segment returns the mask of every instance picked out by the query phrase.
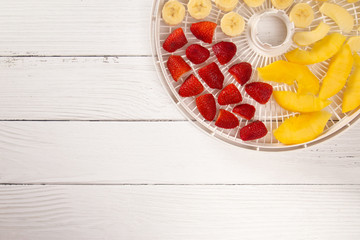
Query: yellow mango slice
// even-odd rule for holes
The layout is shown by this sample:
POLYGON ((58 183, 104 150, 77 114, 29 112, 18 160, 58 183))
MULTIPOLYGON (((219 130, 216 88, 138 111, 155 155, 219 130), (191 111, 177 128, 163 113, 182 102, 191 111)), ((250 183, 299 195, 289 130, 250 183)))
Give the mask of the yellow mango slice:
POLYGON ((293 40, 297 45, 302 46, 307 46, 312 44, 320 40, 326 36, 330 29, 330 26, 327 24, 323 22, 321 22, 315 29, 311 31, 297 32, 294 34, 293 39, 293 40))
POLYGON ((290 111, 297 112, 313 112, 320 111, 331 103, 331 101, 327 100, 323 100, 311 94, 299 94, 289 91, 275 91, 274 90, 273 95, 277 103, 283 108, 290 111))
POLYGON ((360 51, 360 36, 352 36, 354 37, 350 37, 346 43, 349 45, 353 53, 354 52, 360 51))
POLYGON ((325 2, 327 3, 323 3, 319 10, 321 13, 331 18, 339 27, 342 31, 346 33, 350 33, 352 30, 354 26, 354 17, 344 8, 336 4, 325 2))
POLYGON ((353 63, 353 58, 351 50, 349 45, 345 44, 339 52, 332 58, 326 75, 323 80, 320 90, 319 94, 319 98, 324 99, 330 98, 340 91, 344 87, 352 69, 353 63))
POLYGON ((289 62, 307 65, 316 63, 324 61, 330 58, 336 54, 342 46, 346 39, 346 37, 338 33, 333 33, 326 36, 322 39, 314 44, 313 48, 309 51, 301 50, 298 48, 291 51, 285 54, 285 56, 289 62))
POLYGON ((318 111, 320 112, 305 113, 286 119, 273 133, 276 139, 285 144, 298 144, 307 142, 313 140, 319 136, 323 131, 326 124, 331 117, 331 113, 324 111, 318 111))
POLYGON ((360 57, 359 55, 355 53, 354 56, 354 61, 355 69, 352 74, 348 80, 346 88, 344 92, 342 106, 342 112, 344 113, 352 110, 360 106, 360 57))
POLYGON ((262 80, 268 81, 272 81, 280 83, 284 83, 290 85, 294 84, 294 81, 297 81, 298 85, 297 93, 310 93, 317 94, 319 90, 319 81, 317 77, 309 70, 307 66, 302 65, 288 62, 286 61, 280 60, 272 63, 264 67, 257 69, 259 76, 262 80))

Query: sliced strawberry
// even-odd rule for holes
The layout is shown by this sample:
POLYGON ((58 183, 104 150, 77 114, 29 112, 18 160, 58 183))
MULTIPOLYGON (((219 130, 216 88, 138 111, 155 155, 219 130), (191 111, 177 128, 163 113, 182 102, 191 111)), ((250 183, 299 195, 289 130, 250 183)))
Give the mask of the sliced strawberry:
POLYGON ((227 129, 231 129, 236 127, 239 125, 239 121, 237 117, 235 115, 228 111, 223 109, 220 109, 219 115, 215 123, 216 126, 227 129))
POLYGON ((195 64, 199 64, 204 62, 208 59, 210 55, 210 51, 204 47, 198 44, 191 44, 186 50, 186 55, 189 60, 193 63, 195 64))
POLYGON ((196 98, 196 104, 198 109, 201 114, 206 120, 211 121, 215 118, 216 112, 216 104, 215 99, 212 94, 204 94, 206 95, 202 95, 196 98))
POLYGON ((190 28, 191 31, 196 38, 207 43, 212 43, 213 36, 217 25, 216 23, 207 21, 202 21, 204 22, 193 23, 190 28))
POLYGON ((215 62, 212 63, 200 69, 199 72, 200 77, 203 79, 210 88, 222 89, 224 80, 224 76, 220 70, 218 66, 215 62))
POLYGON ((167 51, 169 52, 173 52, 181 48, 187 44, 188 42, 182 28, 177 28, 179 29, 175 29, 167 38, 163 44, 163 48, 167 51))
POLYGON ((243 118, 248 119, 246 120, 250 120, 252 119, 254 115, 256 110, 255 107, 249 104, 242 104, 240 105, 236 105, 238 106, 234 107, 232 112, 238 115, 243 118))
POLYGON ((268 131, 266 127, 263 122, 259 121, 254 121, 256 122, 253 122, 240 129, 240 138, 244 141, 248 141, 258 139, 264 137, 267 133, 268 131))
POLYGON ((229 70, 229 73, 234 77, 236 81, 242 85, 243 85, 250 79, 252 72, 252 65, 246 62, 241 62, 243 63, 236 64, 232 66, 229 70))
POLYGON ((200 81, 192 74, 184 81, 179 90, 179 95, 183 97, 188 97, 195 96, 203 92, 204 88, 200 81))
POLYGON ((255 100, 261 104, 264 104, 268 102, 272 94, 273 90, 272 86, 269 84, 261 82, 254 82, 247 84, 245 87, 245 91, 255 100))
POLYGON ((218 97, 218 103, 221 105, 234 104, 238 103, 242 101, 242 97, 240 92, 234 84, 230 84, 224 88, 220 93, 218 97))
POLYGON ((229 62, 235 56, 237 49, 236 45, 234 43, 230 42, 226 42, 222 41, 224 42, 220 42, 214 45, 213 45, 212 49, 221 65, 223 65, 229 62))
POLYGON ((181 76, 187 72, 191 70, 191 68, 184 60, 181 56, 175 55, 171 55, 173 56, 170 56, 167 62, 167 66, 172 76, 175 81, 178 81, 181 76))

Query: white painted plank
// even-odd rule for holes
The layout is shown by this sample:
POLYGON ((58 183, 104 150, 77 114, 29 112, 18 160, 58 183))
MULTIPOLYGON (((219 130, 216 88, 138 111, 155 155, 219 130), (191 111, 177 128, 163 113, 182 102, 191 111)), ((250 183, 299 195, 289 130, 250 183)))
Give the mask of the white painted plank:
POLYGON ((150 239, 165 240, 201 239, 212 240, 224 239, 229 240, 245 239, 292 240, 314 239, 319 240, 358 240, 360 236, 360 186, 355 186, 0 186, 0 239, 23 240, 62 240, 75 239, 79 240, 122 239, 146 240, 150 239))
POLYGON ((0 0, 0 55, 73 55, 142 55, 151 53, 149 39, 150 20, 152 1, 148 0, 54 0, 0 0))
POLYGON ((360 138, 360 127, 355 127, 330 141, 300 151, 275 153, 250 151, 235 147, 218 141, 204 134, 187 122, 0 122, 0 182, 5 183, 159 183, 240 184, 294 184, 360 184, 360 151, 358 143, 360 138))
POLYGON ((159 81, 151 57, 116 58, 0 58, 0 119, 5 120, 9 119, 52 120, 142 120, 146 119, 157 120, 185 120, 172 102, 159 81))

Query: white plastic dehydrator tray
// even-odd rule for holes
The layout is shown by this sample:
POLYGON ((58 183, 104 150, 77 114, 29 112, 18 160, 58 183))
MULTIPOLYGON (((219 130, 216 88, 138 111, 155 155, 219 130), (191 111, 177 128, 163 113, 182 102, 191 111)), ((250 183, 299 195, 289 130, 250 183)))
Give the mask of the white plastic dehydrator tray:
MULTIPOLYGON (((265 151, 284 151, 305 148, 331 138, 351 126, 360 116, 360 108, 356 109, 347 113, 342 113, 341 108, 342 98, 344 89, 330 99, 333 103, 323 110, 331 112, 332 116, 328 122, 323 133, 316 139, 303 144, 291 145, 284 145, 275 138, 272 133, 286 119, 297 114, 281 108, 272 97, 268 103, 264 105, 258 103, 249 96, 241 85, 228 73, 228 69, 235 63, 248 62, 253 66, 253 73, 249 82, 259 81, 256 69, 278 60, 286 60, 284 53, 298 47, 292 40, 292 34, 297 31, 311 31, 322 21, 331 26, 330 32, 339 32, 346 36, 354 36, 359 35, 360 2, 351 4, 346 1, 329 1, 337 4, 345 8, 355 17, 355 27, 351 33, 346 34, 341 31, 334 21, 320 13, 319 8, 323 2, 317 1, 296 1, 288 8, 284 10, 278 10, 273 7, 270 0, 266 0, 262 6, 255 8, 250 8, 241 0, 233 11, 239 13, 245 19, 245 30, 240 36, 231 38, 225 35, 220 29, 220 21, 225 13, 217 8, 214 3, 210 15, 202 20, 197 20, 191 17, 187 11, 183 22, 176 26, 169 26, 162 20, 161 11, 164 4, 167 0, 154 0, 151 24, 151 40, 153 55, 157 71, 163 85, 175 103, 190 121, 212 136, 230 144, 249 149, 265 151), (256 110, 254 118, 249 121, 241 118, 239 127, 232 129, 224 129, 215 126, 215 121, 206 121, 196 108, 195 97, 184 98, 178 95, 178 90, 186 76, 177 82, 173 80, 166 66, 167 58, 172 54, 180 55, 192 68, 191 72, 202 82, 205 89, 202 94, 212 93, 216 99, 221 90, 209 88, 198 75, 198 69, 214 61, 217 63, 225 77, 224 86, 233 83, 237 86, 243 97, 242 103, 248 103, 255 106, 256 110), (287 19, 292 6, 299 2, 308 3, 314 10, 314 20, 308 28, 297 29, 287 19), (202 21, 211 21, 218 24, 214 36, 212 44, 205 43, 197 39, 190 31, 190 24, 202 21), (225 65, 219 64, 211 49, 212 45, 220 41, 231 41, 237 45, 237 53, 233 59, 225 65), (267 126, 268 134, 263 138, 252 141, 242 141, 239 137, 239 130, 254 120, 261 120, 267 126), (173 53, 169 53, 162 48, 162 44, 170 33, 181 26, 189 42, 187 45, 173 53), (195 43, 199 44, 210 50, 210 58, 204 63, 197 65, 192 64, 186 57, 185 51, 187 46, 195 43)), ((321 80, 327 72, 329 61, 314 64, 309 66, 310 70, 321 80)), ((275 90, 288 90, 295 91, 296 86, 266 82, 271 84, 275 90)), ((231 111, 234 105, 221 106, 221 108, 231 111)), ((188 0, 178 0, 186 6, 188 0)))

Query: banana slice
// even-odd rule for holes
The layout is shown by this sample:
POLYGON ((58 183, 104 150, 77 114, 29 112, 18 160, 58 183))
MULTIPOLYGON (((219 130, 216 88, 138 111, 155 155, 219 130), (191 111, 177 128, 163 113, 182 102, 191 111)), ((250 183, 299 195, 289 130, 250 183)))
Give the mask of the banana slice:
POLYGON ((347 10, 340 6, 335 4, 324 2, 326 3, 323 3, 319 10, 323 14, 329 17, 333 20, 335 21, 335 22, 343 32, 347 33, 351 32, 354 26, 354 18, 347 10))
POLYGON ((212 8, 212 4, 210 0, 190 0, 187 5, 188 11, 190 15, 194 18, 199 20, 202 19, 206 18, 210 13, 212 8))
POLYGON ((266 0, 244 0, 245 3, 250 7, 258 7, 262 5, 265 1, 266 0))
POLYGON ((242 16, 234 12, 230 12, 226 14, 225 14, 221 20, 221 30, 227 35, 232 37, 240 35, 244 30, 245 26, 245 22, 242 16))
POLYGON ((292 8, 289 15, 290 21, 294 22, 295 27, 302 28, 308 27, 312 22, 314 18, 314 12, 312 8, 312 7, 305 3, 298 3, 292 8))
POLYGON ((282 10, 288 8, 291 4, 292 6, 292 4, 294 0, 271 0, 272 3, 275 8, 282 10))
POLYGON ((238 2, 238 0, 215 0, 215 3, 217 7, 223 11, 228 12, 233 10, 236 6, 238 2))
POLYGON ((176 0, 170 0, 164 4, 162 11, 162 17, 165 22, 169 25, 176 25, 182 22, 185 16, 185 8, 181 3, 176 0))
POLYGON ((321 22, 314 30, 305 32, 296 32, 293 37, 293 40, 297 45, 302 46, 307 46, 318 41, 326 36, 330 29, 330 26, 323 22, 321 22))

